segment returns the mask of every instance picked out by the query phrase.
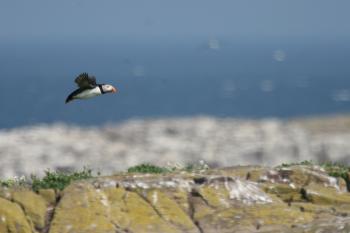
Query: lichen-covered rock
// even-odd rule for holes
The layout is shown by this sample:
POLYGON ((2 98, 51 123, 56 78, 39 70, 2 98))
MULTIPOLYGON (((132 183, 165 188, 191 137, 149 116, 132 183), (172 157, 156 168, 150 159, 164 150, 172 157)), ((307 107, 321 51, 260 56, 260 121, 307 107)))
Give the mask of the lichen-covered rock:
POLYGON ((56 209, 54 219, 51 228, 50 233, 80 232, 99 232, 104 233, 120 231, 143 232, 181 232, 172 226, 160 216, 158 212, 141 196, 136 192, 132 191, 128 191, 123 188, 115 188, 95 189, 91 184, 84 182, 80 182, 67 188, 64 192, 60 203, 56 209))
POLYGON ((350 231, 350 218, 348 217, 331 217, 327 215, 323 216, 321 216, 321 217, 308 224, 302 225, 303 226, 298 225, 294 226, 292 233, 310 232, 311 233, 349 233, 350 231))
POLYGON ((28 217, 33 223, 37 229, 43 229, 45 226, 45 221, 47 209, 47 203, 42 197, 35 193, 29 190, 25 189, 15 189, 11 194, 11 196, 12 200, 20 205, 23 209, 25 213, 28 217))
POLYGON ((38 194, 44 198, 47 202, 48 203, 52 205, 54 205, 56 202, 56 194, 55 190, 51 189, 40 189, 38 192, 38 194))
POLYGON ((114 233, 115 229, 113 223, 108 218, 108 206, 104 204, 103 198, 93 186, 85 181, 80 183, 74 184, 65 189, 64 193, 62 195, 61 200, 57 207, 56 206, 54 217, 51 224, 50 233, 70 233, 68 232, 82 233, 89 232, 114 233))
MULTIPOLYGON (((129 221, 129 225, 124 227, 121 225, 123 230, 134 232, 182 232, 178 229, 177 229, 168 222, 166 220, 165 216, 162 216, 160 212, 157 211, 153 205, 152 205, 136 192, 130 191, 125 190, 123 197, 124 204, 123 209, 124 215, 129 221)), ((116 227, 119 227, 118 221, 116 221, 116 227)), ((170 217, 175 218, 175 215, 170 217)))
POLYGON ((43 197, 48 200, 46 192, 40 191, 38 195, 28 190, 14 189, 0 189, 0 196, 4 198, 0 200, 6 204, 0 206, 0 232, 34 232, 33 227, 42 232, 55 233, 101 233, 130 232, 137 233, 150 232, 154 233, 181 232, 195 233, 218 232, 288 232, 292 233, 311 232, 349 232, 350 226, 350 195, 342 188, 341 178, 330 177, 320 166, 298 166, 269 168, 253 166, 235 167, 197 172, 177 172, 165 174, 123 174, 107 177, 102 177, 73 183, 60 193, 60 200, 56 203, 54 192, 50 190, 51 203, 46 202, 43 197), (54 208, 52 216, 46 211, 46 226, 42 228, 45 215, 44 209, 48 207, 54 208), (7 223, 1 222, 1 216, 6 216, 7 223), (39 208, 33 208, 41 205, 33 203, 46 203, 39 208), (11 205, 11 211, 2 207, 11 205))
POLYGON ((191 219, 189 215, 177 204, 175 200, 166 195, 164 191, 155 189, 147 191, 145 195, 148 201, 155 209, 163 219, 175 226, 183 232, 188 232, 199 233, 198 229, 191 219))
POLYGON ((32 228, 30 224, 28 223, 27 218, 23 211, 19 205, 8 200, 1 198, 0 199, 0 232, 3 233, 33 233, 32 228))
POLYGON ((235 208, 230 208, 215 212, 214 214, 210 214, 202 217, 197 220, 202 228, 206 232, 235 232, 243 229, 250 230, 263 229, 270 226, 286 226, 290 228, 296 224, 308 223, 313 220, 313 213, 307 212, 301 212, 299 208, 293 207, 288 207, 282 204, 269 204, 271 205, 247 206, 238 206, 235 208))

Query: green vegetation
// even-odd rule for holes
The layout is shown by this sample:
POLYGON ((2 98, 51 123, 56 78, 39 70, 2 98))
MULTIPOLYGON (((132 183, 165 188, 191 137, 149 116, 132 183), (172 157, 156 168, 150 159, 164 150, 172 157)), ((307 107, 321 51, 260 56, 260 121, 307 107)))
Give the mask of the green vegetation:
POLYGON ((154 165, 148 164, 142 164, 135 166, 131 167, 128 169, 128 173, 157 173, 155 174, 171 172, 173 170, 163 167, 159 167, 154 165))
POLYGON ((348 166, 343 165, 338 163, 328 162, 321 165, 327 172, 330 176, 338 177, 342 177, 344 178, 349 173, 350 169, 350 167, 348 166))
POLYGON ((305 160, 300 162, 294 163, 282 163, 282 165, 280 166, 284 167, 288 167, 298 165, 303 165, 307 166, 314 165, 313 161, 311 160, 305 160))
MULTIPOLYGON (((26 186, 31 187, 34 191, 38 191, 40 189, 49 189, 62 190, 72 182, 78 180, 86 179, 94 177, 91 169, 84 168, 80 171, 72 172, 45 171, 45 176, 41 178, 31 174, 30 180, 23 176, 19 177, 15 177, 11 179, 1 180, 0 178, 0 187, 26 186)), ((209 169, 209 166, 203 161, 201 161, 197 164, 192 164, 184 166, 162 167, 146 163, 128 168, 128 173, 148 173, 159 174, 180 171, 184 171, 191 172, 196 171, 201 172, 209 169)), ((284 163, 279 167, 287 167, 299 165, 310 166, 318 165, 324 169, 330 176, 343 178, 346 182, 348 191, 350 191, 350 167, 339 163, 327 162, 320 164, 316 164, 312 161, 306 160, 296 163, 284 163)))
POLYGON ((45 175, 43 178, 39 178, 34 175, 31 176, 32 184, 31 183, 33 191, 37 191, 40 189, 51 189, 62 190, 72 182, 72 181, 85 179, 92 178, 92 171, 89 169, 85 168, 81 171, 71 173, 63 172, 55 172, 57 171, 52 172, 49 170, 45 171, 45 175))
POLYGON ((208 170, 209 166, 202 160, 197 164, 189 164, 185 166, 179 165, 180 164, 175 164, 172 166, 165 167, 161 167, 146 163, 131 167, 128 169, 128 173, 152 173, 156 174, 172 172, 179 171, 188 171, 186 172, 201 171, 208 170))
POLYGON ((26 178, 23 176, 21 177, 15 177, 11 179, 1 180, 0 181, 0 187, 8 187, 19 186, 23 186, 27 184, 26 178))
POLYGON ((91 169, 84 168, 80 171, 72 172, 61 172, 46 170, 44 177, 40 178, 34 175, 31 175, 30 180, 23 176, 21 177, 15 177, 11 179, 0 180, 0 187, 5 187, 26 186, 31 187, 34 191, 38 191, 40 189, 51 189, 62 190, 73 181, 91 178, 93 177, 91 169))
POLYGON ((347 187, 347 190, 350 191, 350 177, 349 179, 350 171, 350 167, 342 164, 330 162, 328 162, 323 164, 322 165, 322 166, 330 176, 336 177, 340 177, 344 179, 346 183, 347 187))
MULTIPOLYGON (((90 178, 94 177, 91 169, 83 168, 83 170, 74 172, 63 172, 46 170, 44 177, 41 178, 34 175, 31 175, 30 179, 26 179, 24 176, 19 178, 15 177, 12 179, 0 180, 0 187, 26 186, 30 187, 36 192, 40 189, 49 189, 62 190, 72 182, 77 180, 81 180, 90 178)), ((179 170, 180 171, 188 171, 188 172, 200 170, 206 170, 210 167, 202 161, 198 164, 194 164, 188 165, 184 167, 180 166, 168 167, 161 167, 150 164, 142 164, 128 168, 128 173, 149 173, 158 174, 167 173, 179 170)), ((96 175, 100 175, 99 173, 96 175)))

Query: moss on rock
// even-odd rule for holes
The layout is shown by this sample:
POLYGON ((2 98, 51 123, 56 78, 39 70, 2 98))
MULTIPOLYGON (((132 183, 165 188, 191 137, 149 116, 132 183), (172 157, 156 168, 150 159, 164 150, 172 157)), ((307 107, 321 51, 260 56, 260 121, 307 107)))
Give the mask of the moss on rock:
POLYGON ((38 194, 46 200, 46 202, 52 205, 56 203, 56 193, 54 189, 40 189, 38 192, 38 194))
POLYGON ((27 220, 27 218, 23 211, 19 205, 8 200, 1 198, 0 199, 0 232, 3 233, 32 233, 32 227, 27 220))
POLYGON ((37 229, 41 229, 44 228, 45 224, 45 219, 48 205, 46 201, 40 196, 33 192, 33 191, 25 189, 15 189, 12 193, 12 197, 13 201, 19 204, 23 209, 25 213, 28 217, 33 223, 37 229))
POLYGON ((68 233, 72 232, 77 233, 93 232, 114 233, 115 229, 114 225, 108 220, 108 210, 97 190, 90 184, 86 182, 80 182, 68 186, 64 191, 60 202, 56 208, 54 218, 51 224, 50 233, 68 233))
POLYGON ((179 229, 184 232, 199 232, 197 228, 190 218, 176 202, 167 195, 161 190, 154 189, 147 192, 147 199, 156 210, 161 215, 163 219, 175 226, 179 229))

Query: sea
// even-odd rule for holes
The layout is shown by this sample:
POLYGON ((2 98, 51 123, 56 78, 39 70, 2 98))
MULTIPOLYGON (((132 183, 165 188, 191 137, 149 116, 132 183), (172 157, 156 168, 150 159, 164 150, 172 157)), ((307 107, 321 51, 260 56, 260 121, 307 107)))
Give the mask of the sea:
POLYGON ((85 126, 98 126, 138 118, 150 118, 204 116, 247 118, 257 119, 266 118, 288 118, 345 113, 350 112, 350 40, 304 39, 290 39, 240 40, 233 38, 199 38, 191 40, 184 38, 160 39, 120 39, 68 40, 31 40, 7 41, 0 44, 0 130, 31 125, 56 123, 57 122, 85 126), (76 87, 73 79, 83 71, 95 76, 98 82, 114 85, 120 91, 116 94, 110 94, 88 100, 74 101, 65 105, 65 99, 76 87))

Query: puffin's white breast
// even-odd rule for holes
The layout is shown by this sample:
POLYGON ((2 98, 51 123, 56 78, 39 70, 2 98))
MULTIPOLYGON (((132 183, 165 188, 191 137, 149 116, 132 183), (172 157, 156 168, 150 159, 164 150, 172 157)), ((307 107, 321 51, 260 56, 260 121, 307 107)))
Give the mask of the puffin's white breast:
POLYGON ((82 99, 86 99, 94 97, 102 94, 99 87, 96 87, 92 89, 88 89, 78 94, 75 98, 82 99))

